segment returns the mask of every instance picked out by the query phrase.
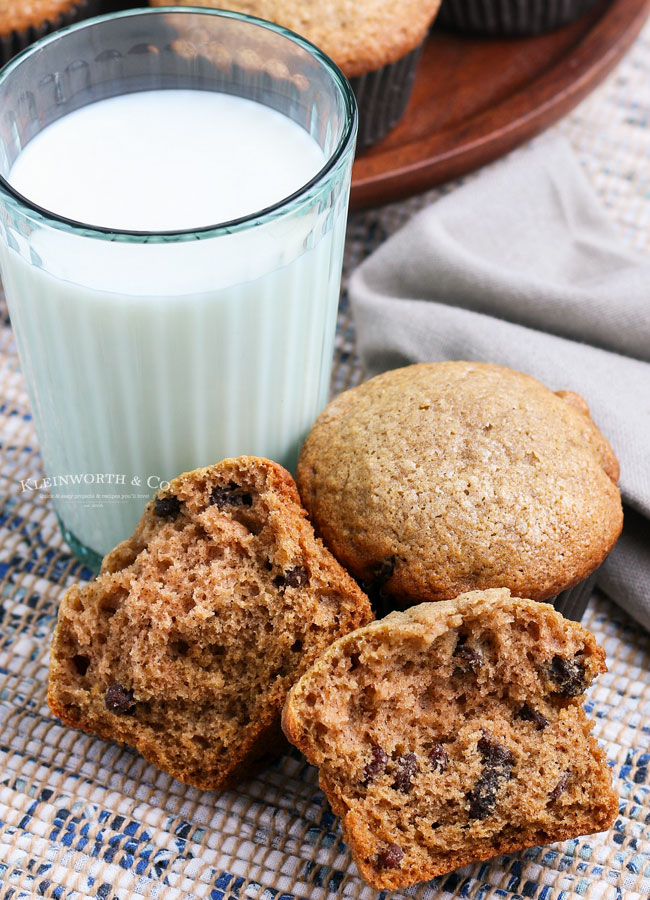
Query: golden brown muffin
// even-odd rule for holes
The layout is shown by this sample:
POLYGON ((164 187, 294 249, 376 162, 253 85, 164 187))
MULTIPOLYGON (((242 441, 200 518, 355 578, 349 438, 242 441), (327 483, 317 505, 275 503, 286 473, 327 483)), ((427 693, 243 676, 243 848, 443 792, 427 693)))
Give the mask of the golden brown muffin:
POLYGON ((0 64, 3 64, 36 40, 57 29, 101 12, 103 5, 102 0, 24 0, 0 0, 0 64))
POLYGON ((23 31, 34 26, 39 26, 46 22, 55 23, 59 17, 87 4, 73 0, 0 0, 0 35, 6 36, 15 31, 23 31))
POLYGON ((346 840, 363 877, 377 890, 403 888, 482 859, 536 845, 603 830, 612 824, 618 808, 606 759, 593 737, 583 707, 584 692, 597 674, 605 671, 604 653, 588 630, 565 620, 548 605, 511 597, 506 589, 469 593, 447 602, 421 605, 389 616, 340 639, 330 646, 290 691, 282 718, 285 734, 319 770, 319 782, 341 822, 346 840))
POLYGON ((340 395, 325 408, 310 432, 300 453, 297 476, 301 497, 321 537, 344 566, 366 584, 406 603, 449 599, 466 590, 506 587, 515 595, 544 601, 579 583, 598 567, 616 542, 622 527, 622 505, 617 483, 619 465, 609 445, 590 418, 585 402, 574 393, 554 393, 527 375, 497 365, 469 362, 445 362, 415 365, 385 373, 340 395))
MULTIPOLYGON (((229 0, 224 4, 209 0, 180 0, 177 5, 222 8, 261 18, 276 23, 305 37, 332 58, 348 77, 358 76, 392 63, 403 57, 423 41, 440 5, 440 0, 404 0, 400 3, 390 3, 384 0, 329 0, 325 3, 314 0, 229 0)), ((167 0, 150 0, 151 6, 168 6, 167 0)))
POLYGON ((335 638, 373 618, 366 597, 315 537, 291 477, 281 466, 264 459, 241 457, 179 476, 149 504, 133 536, 108 554, 96 582, 70 588, 63 597, 52 644, 48 701, 52 711, 68 725, 134 746, 145 758, 177 779, 207 790, 232 784, 281 750, 280 714, 290 685, 335 638))

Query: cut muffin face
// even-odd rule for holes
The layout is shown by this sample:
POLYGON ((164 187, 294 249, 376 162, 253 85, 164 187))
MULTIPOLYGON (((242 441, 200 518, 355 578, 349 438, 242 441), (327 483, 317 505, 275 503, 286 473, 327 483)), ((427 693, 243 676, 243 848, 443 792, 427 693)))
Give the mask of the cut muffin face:
POLYGON ((544 601, 579 583, 598 567, 614 545, 623 525, 616 456, 592 421, 585 403, 577 394, 550 391, 533 378, 505 367, 473 362, 446 362, 415 365, 384 373, 334 399, 320 415, 302 447, 296 476, 301 495, 320 536, 348 570, 374 593, 385 592, 406 605, 424 601, 450 599, 467 590, 507 587, 516 595, 544 601))
POLYGON ((418 605, 404 613, 396 612, 333 643, 291 690, 282 716, 287 737, 319 768, 320 784, 342 824, 344 836, 363 877, 377 890, 405 887, 500 853, 602 830, 610 825, 618 808, 605 758, 592 737, 582 704, 584 691, 599 672, 605 671, 604 653, 587 630, 565 620, 548 605, 512 598, 506 589, 469 593, 448 602, 418 605))
POLYGON ((253 770, 261 757, 275 755, 283 745, 278 719, 290 685, 335 638, 372 619, 367 598, 314 536, 289 473, 267 460, 243 457, 180 476, 148 506, 134 534, 106 557, 100 576, 91 584, 69 588, 62 601, 52 645, 48 701, 54 713, 67 724, 135 746, 145 758, 180 780, 201 788, 222 788, 253 770))

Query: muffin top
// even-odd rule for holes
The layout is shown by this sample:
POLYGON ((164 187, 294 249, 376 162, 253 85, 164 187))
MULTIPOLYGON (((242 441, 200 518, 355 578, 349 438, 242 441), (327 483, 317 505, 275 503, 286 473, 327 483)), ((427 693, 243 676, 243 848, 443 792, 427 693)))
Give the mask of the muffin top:
POLYGON ((340 561, 373 592, 383 591, 407 605, 424 600, 445 600, 467 590, 507 587, 515 595, 543 601, 580 582, 603 561, 622 529, 622 508, 617 483, 619 468, 612 449, 591 420, 586 402, 571 392, 554 393, 531 377, 504 367, 477 362, 446 362, 414 365, 384 373, 337 397, 319 416, 300 453, 297 479, 302 498, 319 533, 340 561))
MULTIPOLYGON (((177 5, 225 8, 274 22, 305 37, 324 51, 343 71, 347 77, 355 77, 394 62, 408 53, 421 43, 438 10, 441 0, 403 0, 399 3, 391 3, 386 0, 326 0, 320 3, 313 0, 228 0, 227 4, 208 0, 178 0, 177 5)), ((167 0, 150 0, 151 6, 167 6, 167 0)))
POLYGON ((57 17, 66 12, 77 5, 77 0, 28 0, 28 2, 16 2, 16 0, 0 0, 0 35, 6 36, 15 31, 22 31, 32 26, 37 26, 47 21, 55 25, 57 17))

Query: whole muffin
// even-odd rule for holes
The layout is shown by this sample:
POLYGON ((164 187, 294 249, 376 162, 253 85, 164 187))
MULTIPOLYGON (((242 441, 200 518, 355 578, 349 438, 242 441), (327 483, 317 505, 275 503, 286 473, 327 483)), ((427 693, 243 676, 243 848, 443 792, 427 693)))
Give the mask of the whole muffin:
POLYGON ((301 449, 297 474, 301 496, 321 537, 341 562, 376 595, 383 592, 404 606, 427 600, 447 600, 469 590, 506 587, 517 597, 547 600, 578 584, 597 568, 615 544, 622 527, 622 508, 617 482, 620 467, 608 443, 592 422, 585 402, 577 394, 551 391, 531 377, 504 367, 477 362, 444 362, 415 365, 384 373, 337 397, 320 415, 301 449))
MULTIPOLYGON (((359 131, 357 145, 359 150, 377 141, 396 125, 408 102, 422 45, 440 5, 440 0, 405 0, 398 4, 380 0, 330 0, 325 4, 306 0, 228 0, 224 4, 213 0, 179 0, 178 5, 224 8, 271 21, 303 36, 321 49, 339 66, 350 81, 359 105, 359 131)), ((150 0, 151 6, 167 6, 166 0, 150 0)))
POLYGON ((102 0, 30 0, 30 2, 18 2, 18 0, 0 0, 0 64, 3 64, 36 40, 48 33, 73 22, 103 12, 102 0))
POLYGON ((459 31, 496 36, 522 36, 546 33, 576 20, 596 6, 600 0, 443 0, 440 12, 439 23, 444 27, 459 31))

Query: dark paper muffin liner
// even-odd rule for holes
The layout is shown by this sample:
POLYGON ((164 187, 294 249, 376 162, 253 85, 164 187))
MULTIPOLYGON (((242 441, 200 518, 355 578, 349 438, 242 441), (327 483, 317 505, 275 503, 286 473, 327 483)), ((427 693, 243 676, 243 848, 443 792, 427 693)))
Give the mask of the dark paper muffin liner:
MULTIPOLYGON (((580 622, 583 616, 592 593, 596 585, 598 573, 598 568, 577 585, 570 589, 563 591, 555 597, 545 602, 549 603, 566 618, 573 621, 580 622)), ((382 587, 359 581, 359 586, 368 594, 373 611, 377 619, 381 619, 396 609, 403 610, 407 608, 394 597, 384 592, 382 587)))
POLYGON ((102 0, 81 0, 79 2, 64 12, 54 17, 20 31, 14 31, 6 35, 0 35, 0 65, 4 65, 14 56, 45 35, 67 25, 71 24, 77 21, 97 15, 106 10, 102 0))
POLYGON ((597 5, 602 0, 443 0, 437 19, 439 25, 453 30, 495 36, 520 36, 541 34, 563 26, 579 18, 597 5))
POLYGON ((404 113, 410 97, 423 43, 398 61, 361 76, 351 78, 350 82, 358 103, 359 113, 359 127, 357 143, 357 151, 361 151, 377 142, 389 132, 398 122, 404 113))
POLYGON ((556 610, 561 613, 564 617, 573 621, 580 622, 586 609, 588 602, 597 580, 598 570, 595 570, 593 573, 573 588, 563 591, 550 601, 556 610))

